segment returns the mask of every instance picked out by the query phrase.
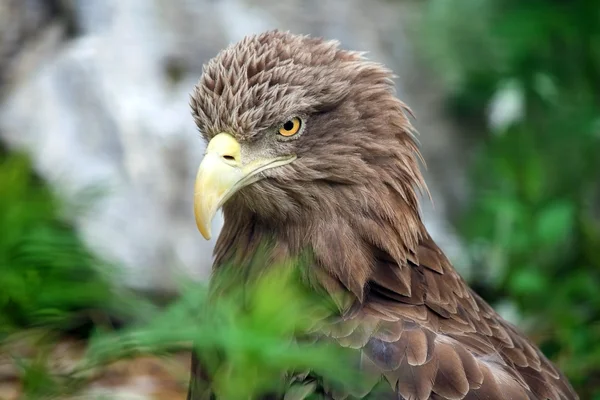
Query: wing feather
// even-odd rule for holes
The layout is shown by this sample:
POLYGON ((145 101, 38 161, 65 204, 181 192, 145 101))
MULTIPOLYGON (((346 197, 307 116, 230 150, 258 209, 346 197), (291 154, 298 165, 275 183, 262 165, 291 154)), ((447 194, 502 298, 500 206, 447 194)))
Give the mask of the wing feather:
MULTIPOLYGON (((427 238, 408 262, 402 265, 392 263, 389 256, 379 256, 364 300, 352 312, 329 328, 329 335, 343 346, 356 349, 361 353, 363 369, 371 376, 379 374, 389 385, 389 390, 401 399, 420 400, 432 399, 445 400, 537 400, 574 400, 578 398, 566 380, 546 358, 522 335, 511 325, 502 320, 487 303, 469 289, 431 240, 427 238)), ((332 398, 344 398, 345 394, 338 390, 332 398)))

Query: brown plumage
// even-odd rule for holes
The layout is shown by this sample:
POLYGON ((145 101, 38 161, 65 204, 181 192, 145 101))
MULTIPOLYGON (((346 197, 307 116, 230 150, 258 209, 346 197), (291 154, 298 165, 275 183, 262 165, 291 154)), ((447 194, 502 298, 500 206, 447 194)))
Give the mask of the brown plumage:
MULTIPOLYGON (((232 261, 243 270, 265 241, 272 263, 310 251, 309 267, 304 271, 308 284, 317 292, 333 296, 340 312, 316 333, 338 342, 342 346, 360 349, 362 368, 374 377, 372 387, 381 379, 388 382, 388 392, 402 399, 479 400, 490 399, 578 399, 567 380, 526 337, 508 323, 467 286, 426 231, 419 214, 418 196, 426 188, 418 164, 420 156, 407 115, 408 108, 395 97, 391 72, 380 65, 364 59, 360 53, 341 50, 335 42, 275 31, 249 37, 227 48, 209 62, 190 100, 194 118, 204 138, 216 144, 208 149, 220 171, 244 175, 244 181, 206 206, 196 206, 200 230, 208 237, 205 226, 220 205, 226 220, 215 250, 215 268, 232 261), (302 128, 290 138, 280 133, 279 127, 298 116, 302 128), (266 166, 249 174, 251 165, 266 166)), ((197 203, 208 183, 208 167, 200 167, 197 203)), ((329 398, 361 397, 368 393, 371 387, 360 393, 328 393, 329 398)), ((195 378, 202 379, 200 368, 194 367, 195 378)))

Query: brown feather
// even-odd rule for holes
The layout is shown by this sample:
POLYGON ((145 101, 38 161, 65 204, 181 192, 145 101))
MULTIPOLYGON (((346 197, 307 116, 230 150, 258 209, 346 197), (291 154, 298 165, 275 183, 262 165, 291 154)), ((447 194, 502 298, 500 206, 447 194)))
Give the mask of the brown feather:
POLYGON ((427 359, 429 346, 428 345, 428 338, 424 331, 419 327, 415 327, 413 328, 405 329, 398 343, 402 343, 402 346, 406 348, 406 358, 409 365, 423 365, 427 359))
POLYGON ((419 400, 427 400, 432 392, 435 378, 438 372, 438 361, 436 357, 424 364, 415 366, 405 362, 397 372, 398 376, 396 386, 398 392, 404 399, 419 400))
POLYGON ((376 284, 394 294, 410 298, 411 294, 411 269, 407 266, 403 268, 399 268, 395 265, 391 264, 388 268, 377 268, 371 276, 371 280, 373 284, 376 284))
POLYGON ((484 377, 479 363, 473 354, 467 350, 464 346, 451 339, 446 339, 448 344, 452 347, 460 359, 464 372, 469 383, 469 387, 471 390, 475 390, 481 387, 484 377))
POLYGON ((439 371, 436 377, 433 389, 435 393, 446 399, 462 399, 468 392, 470 388, 465 371, 460 358, 452 346, 442 342, 438 342, 436 346, 436 353, 439 364, 439 371))
POLYGON ((403 325, 401 321, 381 321, 377 330, 373 336, 384 341, 389 342, 395 342, 399 340, 402 334, 403 330, 403 325))
POLYGON ((409 344, 405 341, 401 342, 399 341, 391 343, 375 338, 371 338, 364 347, 364 352, 373 363, 383 371, 394 371, 399 368, 406 355, 406 348, 409 344))

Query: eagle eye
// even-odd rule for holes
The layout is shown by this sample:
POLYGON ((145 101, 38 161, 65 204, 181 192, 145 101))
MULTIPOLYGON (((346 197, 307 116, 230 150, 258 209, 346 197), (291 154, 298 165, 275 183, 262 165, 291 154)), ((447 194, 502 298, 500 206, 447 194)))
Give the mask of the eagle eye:
POLYGON ((297 117, 293 117, 295 118, 290 119, 280 126, 278 130, 279 134, 285 137, 290 137, 296 135, 300 130, 302 123, 301 119, 297 117))

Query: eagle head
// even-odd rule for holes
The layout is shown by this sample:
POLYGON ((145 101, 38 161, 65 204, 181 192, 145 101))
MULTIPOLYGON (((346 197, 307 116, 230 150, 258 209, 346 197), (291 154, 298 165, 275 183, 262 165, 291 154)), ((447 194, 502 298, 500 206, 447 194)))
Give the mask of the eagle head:
POLYGON ((194 208, 198 228, 205 238, 210 238, 210 222, 219 208, 223 207, 227 219, 228 212, 250 212, 262 221, 275 225, 309 224, 317 230, 319 224, 355 218, 355 213, 374 214, 383 219, 397 219, 399 205, 405 219, 399 223, 408 232, 418 224, 418 201, 415 187, 426 188, 418 167, 419 153, 413 137, 413 130, 406 116, 407 107, 395 97, 391 72, 379 64, 369 61, 360 53, 340 49, 338 42, 270 30, 259 35, 250 36, 222 51, 205 65, 202 75, 191 96, 192 113, 203 138, 208 142, 205 155, 197 173, 194 208))

